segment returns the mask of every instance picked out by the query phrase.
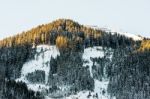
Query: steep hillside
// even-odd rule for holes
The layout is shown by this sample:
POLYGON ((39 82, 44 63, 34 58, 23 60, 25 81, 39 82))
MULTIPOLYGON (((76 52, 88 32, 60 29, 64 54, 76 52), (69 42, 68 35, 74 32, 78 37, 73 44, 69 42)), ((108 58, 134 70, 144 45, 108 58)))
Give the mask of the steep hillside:
POLYGON ((109 82, 109 78, 107 78, 106 67, 107 69, 107 64, 111 62, 113 51, 112 49, 105 49, 105 50, 100 46, 85 48, 82 54, 81 60, 80 60, 78 56, 77 59, 78 53, 74 53, 77 54, 77 55, 71 55, 70 53, 70 56, 66 55, 71 59, 69 59, 64 58, 64 55, 61 55, 58 49, 54 46, 45 45, 41 45, 36 47, 36 53, 33 59, 25 63, 24 64, 21 71, 21 75, 20 78, 17 78, 16 81, 21 81, 25 82, 30 90, 34 90, 35 92, 39 91, 48 95, 46 95, 47 98, 56 97, 62 97, 65 95, 70 99, 70 98, 77 97, 80 99, 84 97, 101 97, 107 99, 110 97, 107 91, 108 86, 109 82), (105 60, 107 63, 100 64, 102 63, 98 60, 101 59, 105 60), (55 89, 49 90, 49 89, 54 87, 55 86, 56 88, 54 92, 52 91, 55 89), (74 96, 75 92, 79 93, 78 94, 74 96), (59 57, 63 57, 60 61, 59 57), (81 72, 83 73, 79 75, 80 71, 81 72), (72 95, 68 93, 72 92, 72 95), (91 96, 88 96, 90 92, 91 96), (72 59, 73 57, 76 59, 72 59), (79 61, 81 61, 81 64, 80 63, 79 61), (57 63, 54 62, 56 61, 57 63), (82 69, 84 70, 79 70, 82 69))
MULTIPOLYGON (((122 55, 116 55, 119 57, 114 57, 112 64, 111 70, 110 81, 108 87, 108 92, 112 94, 110 95, 116 96, 117 99, 149 99, 150 97, 150 81, 149 83, 150 77, 150 62, 149 64, 150 58, 150 51, 144 51, 142 52, 137 52, 133 53, 129 52, 126 53, 130 53, 130 54, 126 56, 122 53, 122 55), (116 61, 117 60, 119 61, 116 61)), ((119 52, 115 52, 116 54, 119 52)), ((118 51, 123 51, 121 50, 120 50, 118 51)))
POLYGON ((14 97, 14 99, 81 99, 150 99, 150 92, 149 88, 150 82, 150 67, 149 60, 150 62, 149 41, 138 36, 131 34, 118 33, 101 29, 97 29, 81 25, 80 24, 69 19, 59 19, 48 24, 41 25, 30 30, 11 37, 5 39, 0 41, 0 98, 5 99, 10 99, 10 97, 14 97))

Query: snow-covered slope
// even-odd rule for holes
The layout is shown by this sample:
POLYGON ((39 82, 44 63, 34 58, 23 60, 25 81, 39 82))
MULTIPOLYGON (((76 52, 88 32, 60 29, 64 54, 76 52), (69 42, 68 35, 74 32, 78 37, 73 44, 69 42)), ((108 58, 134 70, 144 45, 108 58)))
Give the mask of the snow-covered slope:
MULTIPOLYGON (((125 37, 131 38, 136 41, 140 40, 144 39, 143 38, 137 35, 126 32, 122 32, 120 29, 112 28, 105 28, 104 31, 109 32, 113 33, 111 34, 117 34, 115 33, 122 35, 127 36, 125 37)), ((102 28, 102 30, 103 30, 103 29, 102 28)))
POLYGON ((134 34, 132 34, 125 32, 112 32, 112 34, 116 34, 115 33, 126 36, 126 37, 131 38, 136 41, 140 40, 144 39, 143 38, 134 34))
MULTIPOLYGON (((109 27, 105 27, 101 28, 96 26, 91 26, 91 28, 100 30, 114 34, 117 34, 115 33, 122 35, 127 36, 125 37, 131 38, 136 41, 144 39, 142 38, 144 37, 142 37, 138 35, 132 34, 133 33, 124 32, 121 30, 117 28, 111 27, 113 28, 109 27)), ((88 25, 88 27, 89 27, 89 26, 88 25)))
POLYGON ((48 87, 47 85, 46 87, 47 81, 48 83, 48 79, 50 68, 50 63, 51 57, 55 58, 60 54, 57 48, 55 47, 57 46, 42 45, 40 45, 36 47, 36 53, 33 60, 31 60, 25 63, 22 68, 21 72, 21 76, 18 80, 17 78, 17 81, 22 81, 26 83, 27 83, 29 89, 31 89, 35 91, 39 91, 48 87), (36 71, 37 70, 44 71, 45 73, 45 84, 33 84, 29 82, 26 78, 26 76, 30 73, 32 73, 36 71))
MULTIPOLYGON (((88 90, 82 91, 80 92, 75 95, 72 95, 66 98, 66 99, 111 99, 115 99, 115 97, 112 97, 110 98, 110 96, 107 92, 107 90, 109 82, 109 78, 103 78, 102 81, 101 81, 97 79, 93 78, 92 68, 93 64, 92 58, 99 58, 99 57, 101 58, 105 56, 105 53, 101 46, 94 46, 96 47, 91 47, 84 49, 84 52, 82 57, 84 61, 83 67, 84 66, 89 66, 89 69, 91 77, 94 79, 94 87, 95 87, 93 92, 87 91, 88 90)), ((110 60, 112 56, 112 54, 110 51, 111 54, 107 56, 110 60)))
MULTIPOLYGON (((36 53, 33 59, 29 61, 24 64, 22 69, 21 72, 21 77, 15 80, 18 81, 22 81, 26 83, 29 89, 36 91, 42 91, 51 87, 47 85, 48 81, 48 79, 50 68, 50 63, 51 57, 55 58, 60 54, 56 46, 42 45, 40 45, 36 47, 36 53), (40 70, 45 72, 45 82, 44 84, 38 83, 33 83, 27 80, 26 76, 30 73, 32 73, 36 71, 36 70, 40 70)), ((104 52, 103 48, 100 46, 95 46, 93 47, 85 48, 84 51, 82 58, 84 61, 83 65, 84 67, 89 66, 89 69, 90 75, 94 80, 94 88, 93 92, 87 90, 83 91, 80 92, 74 95, 71 95, 67 97, 64 97, 64 99, 77 99, 75 98, 82 99, 87 99, 88 96, 88 99, 110 99, 110 97, 108 93, 107 94, 107 89, 109 81, 109 78, 105 78, 105 76, 101 81, 93 77, 93 74, 92 69, 93 63, 92 59, 95 58, 101 58, 105 56, 106 52, 106 51, 104 52)), ((112 54, 110 48, 109 50, 107 49, 111 54, 107 56, 110 60, 112 56, 112 54)), ((50 96, 46 96, 46 99, 51 99, 50 96)), ((65 88, 67 88, 66 86, 65 88)))

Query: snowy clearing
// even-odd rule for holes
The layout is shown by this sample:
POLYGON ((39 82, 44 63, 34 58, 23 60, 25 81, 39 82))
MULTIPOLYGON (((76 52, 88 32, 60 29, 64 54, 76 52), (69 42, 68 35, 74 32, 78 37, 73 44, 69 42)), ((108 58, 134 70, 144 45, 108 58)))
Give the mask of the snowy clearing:
POLYGON ((21 72, 21 76, 18 80, 17 78, 17 81, 22 81, 26 83, 27 83, 29 89, 31 89, 35 91, 39 91, 41 89, 48 88, 48 86, 46 86, 46 85, 48 81, 49 72, 50 68, 50 63, 51 57, 56 58, 59 54, 60 56, 59 50, 55 47, 57 46, 42 45, 40 45, 36 47, 36 53, 33 60, 31 60, 25 63, 22 68, 21 72), (45 85, 43 84, 32 84, 29 82, 28 81, 26 78, 26 76, 30 73, 37 71, 35 70, 40 70, 45 72, 45 85))
POLYGON ((104 51, 102 50, 102 47, 98 46, 97 47, 89 47, 89 48, 84 49, 84 52, 82 58, 85 62, 83 64, 84 67, 89 66, 90 75, 91 75, 91 77, 93 77, 93 74, 92 74, 92 66, 93 66, 93 62, 92 61, 91 58, 99 58, 99 57, 104 57, 104 51), (85 63, 86 62, 86 63, 85 63))

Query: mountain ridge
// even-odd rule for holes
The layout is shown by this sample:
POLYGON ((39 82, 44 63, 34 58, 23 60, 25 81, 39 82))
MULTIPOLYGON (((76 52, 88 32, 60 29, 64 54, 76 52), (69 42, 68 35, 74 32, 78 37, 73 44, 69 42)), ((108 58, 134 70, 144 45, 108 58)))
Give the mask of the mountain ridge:
MULTIPOLYGON (((14 38, 21 35, 21 36, 25 36, 30 34, 30 32, 38 32, 39 35, 42 32, 47 32, 51 31, 64 30, 71 32, 77 32, 78 28, 80 32, 80 29, 80 28, 84 28, 82 29, 81 30, 82 31, 86 32, 83 30, 89 31, 93 30, 92 31, 96 30, 94 31, 99 31, 99 33, 103 31, 107 33, 109 32, 113 34, 117 33, 117 34, 126 36, 127 37, 132 38, 134 40, 142 40, 144 37, 138 35, 132 34, 125 32, 126 33, 119 31, 113 31, 113 29, 106 28, 102 28, 95 26, 88 26, 84 25, 86 26, 79 24, 79 23, 74 21, 70 19, 58 19, 56 20, 46 24, 39 25, 25 32, 19 33, 13 36, 7 37, 1 40, 0 41, 0 45, 2 45, 1 42, 5 40, 7 41, 9 39, 13 40, 13 38, 14 38), (69 30, 70 27, 75 29, 72 30, 69 30), (69 22, 71 25, 72 26, 68 26, 69 22), (52 28, 54 29, 51 29, 52 28)), ((35 39, 36 39, 36 37, 32 37, 35 39)))
POLYGON ((109 28, 108 26, 106 27, 99 27, 94 25, 90 25, 86 27, 91 27, 91 28, 100 30, 104 31, 108 33, 116 34, 117 32, 117 34, 124 35, 130 38, 134 38, 132 39, 139 41, 137 40, 142 40, 146 37, 142 37, 141 35, 138 35, 126 32, 121 31, 121 29, 109 28))

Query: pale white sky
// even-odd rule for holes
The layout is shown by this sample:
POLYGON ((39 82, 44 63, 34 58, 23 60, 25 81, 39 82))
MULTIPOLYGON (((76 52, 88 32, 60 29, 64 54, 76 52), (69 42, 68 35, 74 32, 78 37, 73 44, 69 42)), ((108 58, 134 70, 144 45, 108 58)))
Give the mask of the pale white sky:
POLYGON ((31 29, 31 28, 44 23, 48 23, 59 18, 69 18, 79 22, 79 23, 87 25, 96 25, 102 27, 106 27, 104 26, 119 28, 123 30, 125 32, 129 32, 135 34, 141 34, 139 35, 150 37, 150 0, 0 0, 0 39, 1 39, 5 37, 31 29))

